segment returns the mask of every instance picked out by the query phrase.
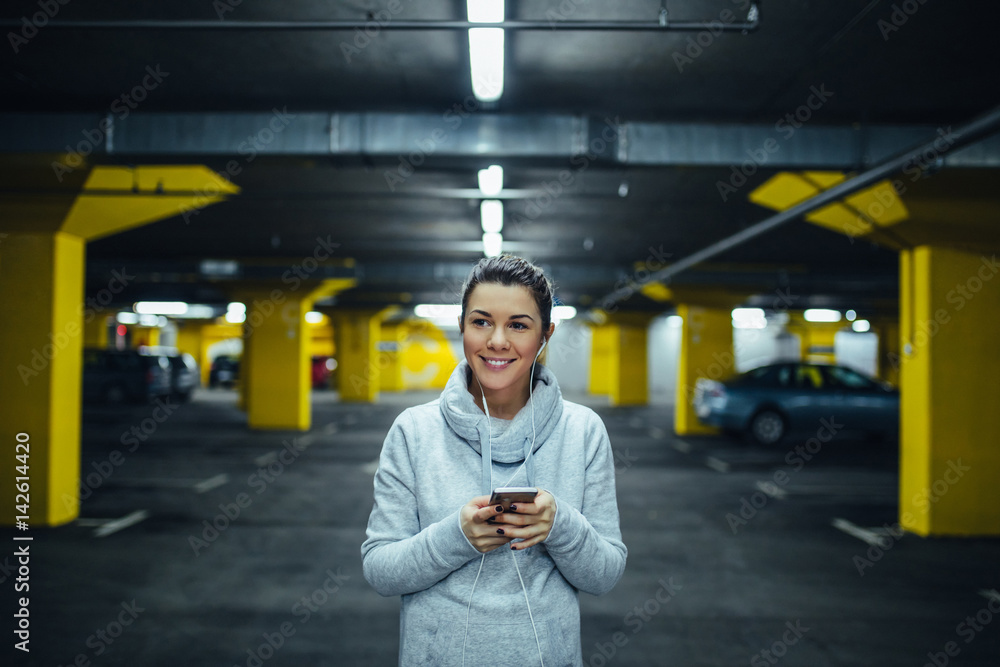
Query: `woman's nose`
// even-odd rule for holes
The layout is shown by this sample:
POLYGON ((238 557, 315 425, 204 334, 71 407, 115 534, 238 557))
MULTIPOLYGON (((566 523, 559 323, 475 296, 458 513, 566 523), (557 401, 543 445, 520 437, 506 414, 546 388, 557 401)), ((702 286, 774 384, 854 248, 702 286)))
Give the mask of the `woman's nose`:
POLYGON ((502 349, 507 347, 507 343, 506 338, 501 328, 497 328, 491 336, 489 340, 490 346, 496 349, 502 349))

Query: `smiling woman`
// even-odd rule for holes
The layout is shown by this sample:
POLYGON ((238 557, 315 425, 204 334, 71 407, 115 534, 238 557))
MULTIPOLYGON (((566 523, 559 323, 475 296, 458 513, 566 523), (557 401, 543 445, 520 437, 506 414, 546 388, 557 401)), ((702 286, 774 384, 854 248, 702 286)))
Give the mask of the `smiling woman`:
POLYGON ((472 665, 582 665, 578 591, 600 594, 611 590, 624 572, 627 551, 620 534, 612 451, 603 421, 588 408, 563 400, 555 376, 537 359, 554 330, 552 320, 553 286, 541 269, 518 257, 504 256, 480 260, 464 284, 460 322, 465 354, 437 401, 406 410, 397 419, 385 440, 374 482, 375 501, 362 550, 365 577, 382 596, 402 595, 399 664, 472 665), (490 501, 493 489, 514 486, 537 490, 534 500, 505 506, 490 501))

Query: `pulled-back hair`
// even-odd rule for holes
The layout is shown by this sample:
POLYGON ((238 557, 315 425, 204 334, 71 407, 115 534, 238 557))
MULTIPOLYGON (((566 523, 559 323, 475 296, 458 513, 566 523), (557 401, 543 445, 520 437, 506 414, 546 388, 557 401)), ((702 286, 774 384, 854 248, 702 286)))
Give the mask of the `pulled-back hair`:
POLYGON ((461 325, 464 331, 466 309, 470 295, 476 286, 483 283, 507 286, 522 286, 528 289, 535 301, 541 315, 543 334, 547 334, 550 325, 553 300, 553 285, 541 268, 522 258, 510 255, 482 258, 470 272, 463 286, 462 292, 461 325))

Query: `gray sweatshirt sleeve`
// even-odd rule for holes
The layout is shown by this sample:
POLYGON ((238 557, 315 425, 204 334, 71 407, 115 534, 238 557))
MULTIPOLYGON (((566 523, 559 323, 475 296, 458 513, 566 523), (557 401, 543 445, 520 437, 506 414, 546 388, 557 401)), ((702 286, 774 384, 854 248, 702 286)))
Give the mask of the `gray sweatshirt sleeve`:
POLYGON ((621 538, 616 492, 614 460, 609 438, 603 422, 593 413, 585 433, 589 446, 582 511, 556 498, 557 510, 552 529, 543 544, 567 581, 579 590, 596 595, 608 592, 616 585, 624 572, 628 550, 621 538))
POLYGON ((367 527, 367 538, 362 546, 363 570, 366 579, 378 593, 384 596, 404 595, 428 588, 480 554, 469 542, 460 526, 459 510, 421 530, 418 519, 416 498, 413 489, 415 478, 409 455, 403 421, 413 428, 412 418, 405 411, 394 423, 385 440, 374 482, 374 504, 367 527))

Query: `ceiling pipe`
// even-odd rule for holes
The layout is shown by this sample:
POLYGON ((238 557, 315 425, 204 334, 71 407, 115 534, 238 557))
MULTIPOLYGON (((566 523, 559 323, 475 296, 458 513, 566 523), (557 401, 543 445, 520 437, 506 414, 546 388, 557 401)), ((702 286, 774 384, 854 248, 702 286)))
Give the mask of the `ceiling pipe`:
MULTIPOLYGON (((673 263, 664 269, 651 273, 646 283, 663 282, 694 266, 734 248, 819 208, 876 183, 902 170, 908 165, 919 160, 926 161, 926 154, 934 155, 935 159, 955 150, 972 144, 1000 130, 1000 105, 955 131, 948 130, 945 135, 939 134, 921 145, 906 151, 797 205, 769 217, 743 230, 673 263), (944 136, 949 141, 944 148, 937 146, 944 136)), ((630 297, 637 291, 635 287, 627 286, 612 292, 599 301, 600 307, 605 308, 630 297)))
MULTIPOLYGON (((44 27, 48 30, 144 30, 167 31, 173 30, 192 31, 316 31, 390 30, 411 31, 435 30, 460 31, 483 27, 483 24, 454 20, 407 20, 376 16, 367 20, 263 21, 199 20, 49 20, 44 27)), ((633 32, 708 31, 715 33, 722 31, 752 31, 758 28, 760 20, 756 4, 751 4, 746 20, 737 22, 711 21, 667 21, 664 13, 657 21, 632 21, 509 20, 489 26, 512 31, 616 31, 633 32)), ((22 19, 0 19, 0 27, 12 29, 22 28, 22 19)))

